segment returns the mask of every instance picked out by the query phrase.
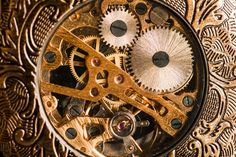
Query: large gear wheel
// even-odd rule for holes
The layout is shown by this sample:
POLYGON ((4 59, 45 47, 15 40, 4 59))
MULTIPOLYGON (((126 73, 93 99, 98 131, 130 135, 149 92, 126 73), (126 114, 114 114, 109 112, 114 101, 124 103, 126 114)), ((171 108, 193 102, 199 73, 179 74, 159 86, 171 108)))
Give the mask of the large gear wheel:
POLYGON ((117 48, 124 48, 128 46, 132 46, 138 36, 139 30, 139 23, 137 18, 128 10, 123 7, 114 7, 106 12, 105 16, 102 19, 99 26, 100 28, 100 33, 101 37, 106 43, 112 47, 117 48))
POLYGON ((192 76, 193 70, 193 61, 192 50, 185 36, 176 30, 167 28, 152 28, 143 33, 143 34, 139 39, 136 44, 133 48, 130 55, 128 61, 130 65, 127 70, 133 75, 135 80, 144 88, 150 91, 155 92, 172 92, 182 88, 189 82, 192 76))

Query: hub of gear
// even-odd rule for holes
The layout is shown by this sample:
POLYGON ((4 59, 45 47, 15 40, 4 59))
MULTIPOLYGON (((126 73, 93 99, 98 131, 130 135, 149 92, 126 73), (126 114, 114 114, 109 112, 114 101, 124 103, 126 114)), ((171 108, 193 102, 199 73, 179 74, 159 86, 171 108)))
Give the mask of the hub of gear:
POLYGON ((156 92, 172 92, 184 87, 190 80, 192 76, 193 70, 193 52, 191 47, 186 37, 182 34, 176 30, 172 29, 159 27, 150 29, 143 33, 136 43, 131 52, 128 60, 129 64, 128 71, 133 75, 135 80, 144 88, 156 92))
POLYGON ((119 7, 114 7, 106 12, 104 16, 103 16, 99 26, 101 38, 109 45, 112 47, 117 48, 124 48, 128 46, 132 46, 138 36, 139 30, 139 22, 135 15, 130 11, 121 6, 119 7))

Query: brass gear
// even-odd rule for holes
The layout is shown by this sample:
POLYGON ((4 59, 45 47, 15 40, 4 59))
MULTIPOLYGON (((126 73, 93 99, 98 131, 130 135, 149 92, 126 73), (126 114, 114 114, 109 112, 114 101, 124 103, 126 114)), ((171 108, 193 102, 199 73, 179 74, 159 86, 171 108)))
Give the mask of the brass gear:
POLYGON ((132 50, 127 61, 129 65, 127 69, 129 73, 133 76, 136 82, 145 89, 154 92, 162 93, 178 91, 187 85, 191 79, 193 74, 193 55, 192 49, 186 37, 177 30, 163 27, 154 27, 146 30, 138 40, 132 49, 132 50))
POLYGON ((118 7, 112 6, 114 7, 110 7, 102 18, 99 26, 101 38, 110 46, 114 48, 124 48, 133 45, 138 36, 139 31, 140 27, 139 21, 135 15, 130 11, 128 10, 123 6, 116 6, 118 7))
MULTIPOLYGON (((70 56, 69 63, 70 68, 71 72, 74 77, 78 82, 77 86, 79 88, 85 87, 88 80, 88 72, 85 65, 84 59, 86 56, 86 55, 78 51, 77 52, 77 48, 74 48, 70 56), (82 72, 79 76, 78 73, 77 74, 75 67, 78 66, 82 68, 82 72), (75 57, 77 57, 77 60, 75 60, 75 57), (78 61, 80 58, 80 62, 78 61)), ((105 55, 107 59, 114 63, 116 66, 122 69, 124 69, 125 65, 124 64, 126 57, 127 59, 127 54, 124 52, 120 52, 119 50, 115 49, 112 48, 113 52, 108 48, 104 53, 109 53, 105 55)), ((110 95, 103 98, 102 101, 104 103, 110 107, 114 106, 118 107, 126 104, 125 102, 115 97, 115 96, 110 95)), ((100 52, 101 39, 97 36, 88 36, 83 39, 84 42, 90 44, 96 51, 100 52)), ((101 78, 97 78, 98 83, 102 85, 105 85, 106 83, 106 74, 101 72, 100 77, 101 78)))
POLYGON ((85 65, 85 60, 86 54, 83 53, 78 51, 77 48, 73 48, 73 49, 69 58, 69 63, 68 63, 72 74, 78 83, 78 87, 81 88, 79 87, 83 87, 85 86, 87 82, 88 72, 85 65), (83 71, 80 71, 80 75, 76 70, 76 67, 79 67, 83 68, 83 71), (75 60, 75 58, 78 58, 78 60, 75 60))

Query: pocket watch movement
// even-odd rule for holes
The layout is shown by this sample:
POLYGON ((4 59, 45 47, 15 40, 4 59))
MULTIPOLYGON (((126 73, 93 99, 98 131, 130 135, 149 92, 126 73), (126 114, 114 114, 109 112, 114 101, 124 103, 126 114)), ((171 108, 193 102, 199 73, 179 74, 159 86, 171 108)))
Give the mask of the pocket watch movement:
POLYGON ((17 156, 21 157, 34 156, 78 157, 82 156, 101 157, 183 157, 187 156, 198 157, 232 157, 236 155, 235 144, 236 78, 235 57, 236 22, 235 17, 236 3, 231 0, 124 0, 56 0, 40 1, 36 0, 20 1, 9 0, 0 2, 0 105, 0 127, 0 150, 3 156, 17 156))

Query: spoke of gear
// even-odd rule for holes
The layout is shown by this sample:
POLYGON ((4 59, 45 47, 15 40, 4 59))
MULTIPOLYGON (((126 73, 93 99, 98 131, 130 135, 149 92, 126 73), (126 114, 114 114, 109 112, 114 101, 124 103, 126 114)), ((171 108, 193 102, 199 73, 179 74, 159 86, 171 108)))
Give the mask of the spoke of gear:
POLYGON ((85 60, 86 54, 83 53, 78 51, 77 48, 74 48, 72 51, 72 52, 69 59, 69 64, 71 72, 75 79, 77 80, 79 88, 81 88, 85 86, 87 82, 88 78, 88 72, 85 66, 85 60), (79 68, 80 70, 77 69, 79 68))
POLYGON ((124 48, 130 46, 132 46, 138 36, 139 30, 139 22, 137 18, 130 12, 124 8, 122 7, 115 7, 108 11, 107 11, 105 15, 102 19, 99 26, 101 38, 110 46, 114 48, 124 48))
POLYGON ((144 88, 150 91, 155 92, 171 92, 176 91, 184 87, 188 84, 192 77, 193 71, 193 55, 192 49, 185 36, 176 30, 167 28, 152 28, 143 33, 143 34, 138 40, 132 50, 128 60, 129 67, 127 69, 133 76, 136 82, 144 88))

